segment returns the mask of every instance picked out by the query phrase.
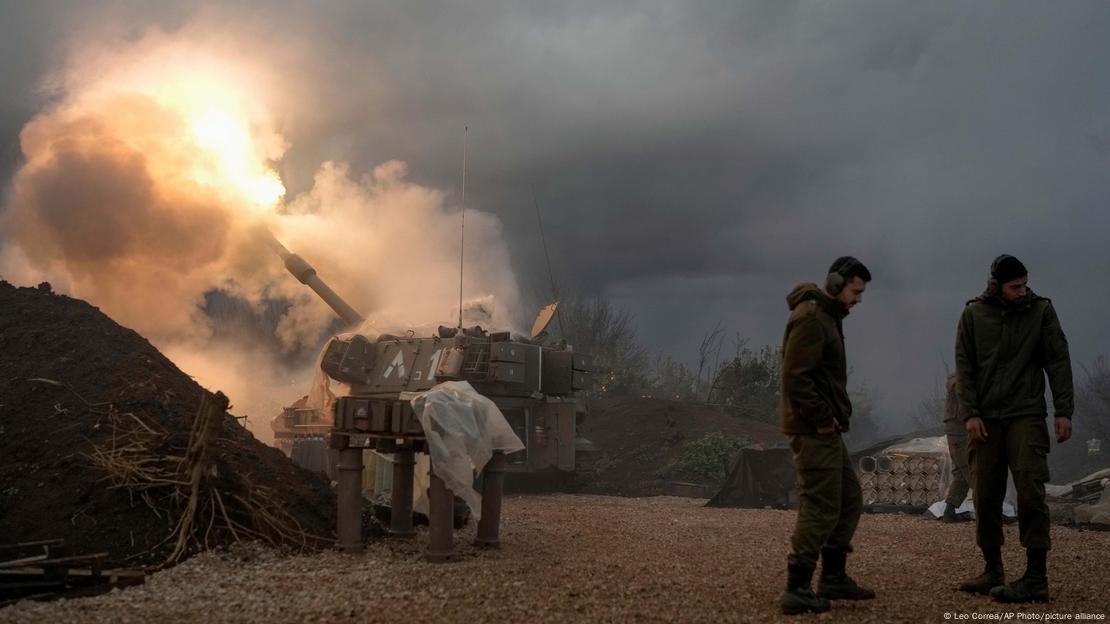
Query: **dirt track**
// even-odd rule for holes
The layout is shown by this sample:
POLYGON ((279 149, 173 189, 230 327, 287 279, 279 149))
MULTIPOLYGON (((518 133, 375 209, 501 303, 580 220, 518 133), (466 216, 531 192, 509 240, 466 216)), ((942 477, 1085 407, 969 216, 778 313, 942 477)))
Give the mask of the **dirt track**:
MULTIPOLYGON (((488 621, 771 621, 781 619, 775 606, 784 578, 784 558, 794 513, 782 511, 703 508, 699 501, 667 497, 628 499, 591 496, 556 495, 509 498, 505 507, 502 551, 482 552, 463 545, 459 562, 442 565, 424 563, 419 556, 427 537, 422 531, 414 542, 375 541, 364 557, 353 558, 334 553, 286 557, 258 548, 242 548, 223 556, 205 555, 150 578, 146 586, 93 598, 45 604, 21 603, 0 612, 0 622, 294 622, 437 621, 474 623, 488 621)), ((951 590, 957 578, 979 567, 971 524, 949 525, 908 516, 868 515, 863 518, 850 567, 859 581, 878 590, 880 598, 867 603, 836 603, 830 614, 794 618, 790 621, 944 621, 945 611, 965 614, 1016 611, 1043 613, 1110 613, 1107 591, 1110 533, 1054 528, 1050 572, 1054 601, 1048 605, 1009 608, 951 590)), ((1007 527, 1006 565, 1011 578, 1023 570, 1015 527, 1007 527)), ((473 536, 472 525, 459 534, 460 541, 473 536)))

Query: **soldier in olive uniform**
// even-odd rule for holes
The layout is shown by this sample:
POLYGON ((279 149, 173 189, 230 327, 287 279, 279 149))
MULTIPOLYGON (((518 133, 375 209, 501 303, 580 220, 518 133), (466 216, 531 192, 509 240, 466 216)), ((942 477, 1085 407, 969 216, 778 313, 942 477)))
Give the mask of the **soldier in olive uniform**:
POLYGON ((948 378, 946 385, 946 395, 944 407, 943 421, 950 458, 952 463, 951 478, 945 501, 945 508, 941 517, 942 521, 949 523, 959 522, 965 520, 956 514, 956 509, 962 505, 969 491, 970 471, 968 460, 968 435, 960 415, 959 402, 956 390, 956 376, 953 372, 948 378))
POLYGON ((1045 484, 1049 478, 1047 458, 1050 441, 1046 423, 1045 382, 1046 373, 1054 397, 1056 441, 1063 442, 1070 438, 1073 407, 1073 386, 1068 344, 1051 301, 1029 291, 1026 267, 1014 256, 1001 255, 992 264, 987 291, 966 305, 959 323, 956 349, 957 391, 970 444, 970 457, 977 522, 977 542, 987 563, 982 575, 961 584, 960 590, 988 594, 1002 602, 1048 601, 1049 597, 1046 558, 1050 548, 1049 511, 1045 501, 1045 484), (1012 472, 1017 494, 1020 543, 1026 548, 1027 564, 1024 576, 1006 585, 1001 555, 1003 542, 1002 507, 1007 481, 1007 470, 1012 472))
POLYGON ((784 614, 828 611, 830 599, 860 600, 874 598, 874 592, 860 587, 844 570, 862 508, 862 491, 840 433, 847 431, 852 410, 847 390, 847 370, 842 323, 850 308, 859 303, 871 275, 863 264, 851 257, 841 257, 830 266, 824 290, 811 283, 799 285, 786 297, 791 314, 784 334, 779 411, 781 427, 793 451, 800 491, 800 502, 788 565, 788 581, 780 602, 784 614), (816 595, 811 588, 811 582, 819 557, 823 563, 816 595))

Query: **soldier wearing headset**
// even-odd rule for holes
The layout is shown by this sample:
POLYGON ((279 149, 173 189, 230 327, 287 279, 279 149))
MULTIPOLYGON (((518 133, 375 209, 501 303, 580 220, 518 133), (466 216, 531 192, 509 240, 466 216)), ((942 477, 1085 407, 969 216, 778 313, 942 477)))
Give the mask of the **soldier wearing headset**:
POLYGON ((872 274, 860 261, 848 256, 836 259, 829 269, 824 288, 812 283, 798 284, 786 298, 791 312, 783 340, 779 412, 781 428, 792 449, 800 488, 800 503, 788 561, 786 589, 780 600, 783 614, 826 611, 835 599, 858 600, 875 598, 874 591, 860 587, 845 571, 846 561, 863 506, 861 488, 840 433, 848 431, 852 408, 847 389, 847 369, 842 321, 860 301, 872 274), (816 594, 810 584, 819 559, 823 564, 816 594))

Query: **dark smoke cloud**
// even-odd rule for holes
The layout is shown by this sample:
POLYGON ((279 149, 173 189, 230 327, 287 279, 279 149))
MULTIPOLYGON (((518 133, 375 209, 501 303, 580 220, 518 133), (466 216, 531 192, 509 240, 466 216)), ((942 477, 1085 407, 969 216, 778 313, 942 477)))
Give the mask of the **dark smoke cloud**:
POLYGON ((783 296, 796 281, 820 279, 832 258, 850 252, 867 262, 876 278, 863 303, 846 323, 854 378, 884 392, 886 414, 898 421, 939 384, 951 355, 955 323, 963 303, 981 290, 991 258, 1003 252, 1019 255, 1030 268, 1033 288, 1055 300, 1079 363, 1110 350, 1110 328, 1101 317, 1110 297, 1099 285, 1108 273, 1110 130, 1110 5, 1080 1, 1063 7, 1037 2, 906 2, 504 3, 239 3, 219 9, 202 5, 148 8, 137 18, 119 3, 35 9, 0 26, 0 52, 10 59, 17 44, 29 70, 4 73, 5 146, 14 140, 12 117, 29 118, 25 92, 66 34, 97 20, 118 24, 119 36, 153 23, 169 29, 188 21, 249 26, 284 42, 299 60, 290 72, 300 97, 281 127, 291 146, 278 167, 291 193, 309 189, 321 161, 349 161, 352 171, 368 171, 388 158, 406 161, 413 181, 459 194, 463 125, 471 126, 467 204, 500 216, 523 291, 538 302, 548 291, 532 204, 532 188, 542 208, 557 277, 566 291, 603 294, 636 311, 644 342, 690 360, 703 333, 719 322, 759 344, 778 342, 786 312, 783 296), (57 35, 30 38, 25 30, 57 35))

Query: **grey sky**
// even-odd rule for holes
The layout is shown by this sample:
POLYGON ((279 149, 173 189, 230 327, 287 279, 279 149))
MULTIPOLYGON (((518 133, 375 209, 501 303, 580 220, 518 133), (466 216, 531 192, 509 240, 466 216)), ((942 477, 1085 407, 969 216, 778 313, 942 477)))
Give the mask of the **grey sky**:
POLYGON ((862 306, 845 322, 854 383, 865 382, 885 395, 884 412, 898 420, 937 384, 951 355, 956 320, 964 301, 981 292, 991 258, 1002 252, 1018 255, 1030 269, 1033 289, 1055 300, 1078 365, 1110 350, 1107 291, 1110 178, 1110 5, 1103 2, 637 2, 532 2, 528 3, 242 2, 218 10, 201 4, 4 2, 0 39, 0 167, 6 182, 18 160, 17 132, 44 100, 35 87, 75 33, 128 37, 152 25, 171 30, 195 19, 252 29, 302 50, 288 80, 313 102, 287 121, 283 131, 293 146, 279 167, 291 193, 305 189, 322 160, 349 160, 358 171, 392 158, 408 161, 413 179, 458 195, 463 125, 471 127, 467 205, 497 214, 504 223, 523 291, 539 300, 547 290, 530 189, 533 185, 544 215, 556 276, 566 291, 603 294, 636 314, 644 344, 691 361, 701 336, 719 322, 758 345, 779 342, 786 311, 784 296, 795 282, 819 280, 833 257, 853 253, 870 266, 875 278, 862 306))

